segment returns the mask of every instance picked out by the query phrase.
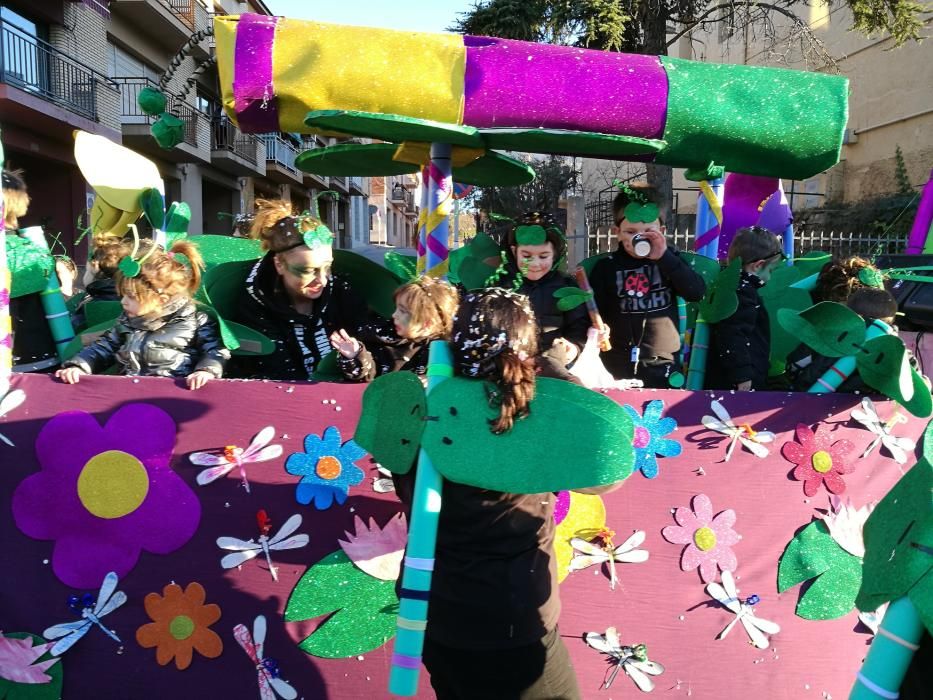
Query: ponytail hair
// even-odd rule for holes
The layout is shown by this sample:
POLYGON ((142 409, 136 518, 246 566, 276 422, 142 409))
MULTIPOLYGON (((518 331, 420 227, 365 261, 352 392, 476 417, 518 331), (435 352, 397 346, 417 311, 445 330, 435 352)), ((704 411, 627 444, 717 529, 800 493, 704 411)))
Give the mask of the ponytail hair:
POLYGON ((304 244, 301 233, 314 230, 322 223, 319 219, 308 214, 300 215, 294 214, 291 203, 285 200, 256 199, 256 210, 249 233, 249 237, 260 241, 263 250, 277 253, 286 251, 304 244))
POLYGON ((537 351, 537 325, 528 298, 500 288, 491 288, 469 293, 463 298, 454 321, 452 340, 455 367, 463 375, 485 379, 493 383, 497 390, 490 395, 490 404, 499 408, 499 418, 490 420, 491 430, 495 435, 511 430, 515 420, 526 416, 535 390, 535 373, 534 356, 537 351))
POLYGON ((118 292, 122 295, 134 298, 146 309, 155 309, 161 305, 163 295, 172 298, 180 296, 192 297, 200 286, 204 262, 198 247, 192 242, 183 239, 175 241, 168 251, 164 251, 153 242, 148 241, 141 245, 137 260, 140 262, 140 272, 132 277, 125 276, 118 268, 115 277, 118 292), (185 257, 191 266, 185 264, 180 256, 185 257))

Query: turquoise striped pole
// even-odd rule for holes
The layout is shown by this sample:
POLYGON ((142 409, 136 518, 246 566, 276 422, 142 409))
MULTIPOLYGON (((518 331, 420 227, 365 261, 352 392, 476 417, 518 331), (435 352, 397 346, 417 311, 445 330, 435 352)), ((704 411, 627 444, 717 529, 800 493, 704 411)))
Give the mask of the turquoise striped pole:
POLYGON ((899 690, 912 658, 918 648, 924 629, 923 623, 916 609, 908 597, 902 597, 890 605, 884 616, 880 627, 872 642, 848 700, 876 700, 880 698, 891 700, 898 698, 899 690))
MULTIPOLYGON (((849 378, 856 368, 856 358, 852 356, 839 358, 808 390, 808 393, 834 393, 844 381, 849 378)), ((879 319, 874 319, 868 327, 865 336, 865 341, 888 334, 894 334, 893 329, 886 323, 879 319)))
MULTIPOLYGON (((421 449, 415 480, 407 548, 403 566, 397 629, 391 661, 389 692, 396 695, 408 697, 414 696, 417 692, 432 575, 441 502, 442 478, 425 452, 421 449)), ((430 344, 427 394, 453 374, 453 359, 450 347, 445 341, 435 341, 430 344)))
MULTIPOLYGON (((56 270, 53 265, 45 290, 39 293, 45 314, 60 360, 66 360, 65 351, 69 344, 76 337, 65 301, 62 295, 56 270)), ((33 226, 21 230, 22 235, 33 243, 37 247, 49 252, 49 247, 41 226, 33 226)))

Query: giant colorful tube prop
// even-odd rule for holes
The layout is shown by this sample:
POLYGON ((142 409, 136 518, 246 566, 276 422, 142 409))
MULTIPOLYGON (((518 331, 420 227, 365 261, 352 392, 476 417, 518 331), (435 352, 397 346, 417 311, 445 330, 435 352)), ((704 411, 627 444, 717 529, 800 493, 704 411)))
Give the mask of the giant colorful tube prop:
POLYGON ((857 675, 856 681, 848 700, 889 700, 898 698, 899 690, 915 652, 918 648, 925 627, 911 600, 905 596, 893 602, 886 611, 879 630, 875 636, 861 670, 857 675))
POLYGON ((713 259, 718 259, 719 237, 723 219, 722 209, 724 184, 723 177, 708 181, 704 180, 699 183, 700 191, 697 204, 695 249, 697 253, 713 259))
POLYGON ((904 253, 915 254, 933 252, 933 240, 931 240, 931 229, 933 229, 933 170, 931 170, 930 176, 923 190, 917 212, 909 235, 907 248, 904 253))
POLYGON ((453 198, 452 164, 451 157, 452 148, 450 144, 434 143, 431 146, 431 159, 428 167, 429 193, 429 209, 425 219, 426 275, 437 278, 446 278, 449 266, 449 239, 450 215, 453 198))
POLYGON ((419 276, 424 274, 427 263, 427 255, 426 224, 429 201, 428 167, 424 167, 421 171, 421 185, 418 217, 417 222, 417 228, 418 234, 416 251, 417 255, 416 271, 419 276))
MULTIPOLYGON (((427 620, 428 601, 431 585, 441 501, 442 478, 425 452, 420 450, 412 502, 408 542, 402 572, 397 630, 391 661, 389 689, 392 694, 408 697, 416 695, 427 620)), ((453 374, 453 360, 450 348, 444 341, 434 341, 430 345, 427 394, 453 374)))
MULTIPOLYGON (((61 292, 60 283, 54 267, 48 279, 46 289, 40 293, 40 298, 55 346, 61 361, 66 360, 66 350, 75 336, 74 328, 71 323, 69 312, 61 292)), ((49 247, 42 228, 38 225, 22 230, 22 235, 39 248, 49 251, 49 247)))
MULTIPOLYGON (((847 116, 848 79, 819 73, 753 66, 704 63, 663 56, 647 56, 483 37, 396 31, 245 14, 215 18, 216 50, 225 110, 244 132, 257 133, 273 131, 309 132, 303 121, 310 110, 342 110, 399 116, 488 131, 553 129, 565 134, 609 134, 587 155, 648 160, 677 167, 706 168, 711 160, 728 171, 804 179, 837 163, 847 116), (612 150, 613 136, 617 145, 627 139, 653 139, 665 142, 647 150, 612 150)), ((517 150, 536 151, 530 141, 517 150)))
MULTIPOLYGON (((856 358, 852 356, 839 358, 808 390, 808 393, 834 393, 844 381, 849 378, 856 367, 856 358)), ((888 334, 893 334, 893 329, 886 323, 879 319, 875 319, 869 325, 866 331, 865 341, 888 334)))

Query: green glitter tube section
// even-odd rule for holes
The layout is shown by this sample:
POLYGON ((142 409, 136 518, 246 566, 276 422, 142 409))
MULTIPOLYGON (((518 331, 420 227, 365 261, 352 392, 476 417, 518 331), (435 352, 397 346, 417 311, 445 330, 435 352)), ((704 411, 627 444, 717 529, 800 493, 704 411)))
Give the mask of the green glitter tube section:
POLYGON ((838 163, 847 114, 848 79, 819 73, 754 66, 707 63, 660 56, 668 77, 669 89, 667 116, 663 138, 669 146, 655 157, 657 163, 683 166, 685 159, 703 167, 711 161, 731 172, 765 176, 803 179, 838 163))

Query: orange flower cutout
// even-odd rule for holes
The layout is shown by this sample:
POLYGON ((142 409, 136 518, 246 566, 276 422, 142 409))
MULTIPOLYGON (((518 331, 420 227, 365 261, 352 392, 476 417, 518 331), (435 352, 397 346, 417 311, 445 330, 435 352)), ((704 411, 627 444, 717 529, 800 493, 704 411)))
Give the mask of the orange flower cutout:
POLYGON ((136 632, 137 642, 144 648, 156 647, 156 658, 158 663, 164 666, 174 658, 178 670, 185 670, 191 663, 194 649, 207 658, 216 658, 223 652, 223 645, 219 636, 208 628, 221 617, 221 608, 215 604, 204 604, 206 594, 202 585, 192 581, 184 591, 175 583, 165 586, 161 596, 157 593, 149 593, 144 600, 145 611, 154 622, 142 625, 136 632))

